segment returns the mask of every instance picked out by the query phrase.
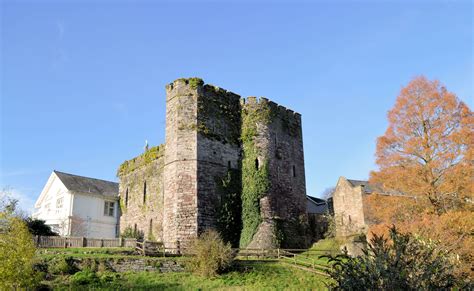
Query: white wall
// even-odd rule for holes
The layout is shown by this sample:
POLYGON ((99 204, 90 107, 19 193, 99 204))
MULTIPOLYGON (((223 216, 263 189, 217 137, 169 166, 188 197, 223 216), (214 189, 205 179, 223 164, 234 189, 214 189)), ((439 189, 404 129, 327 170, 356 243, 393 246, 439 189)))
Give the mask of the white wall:
POLYGON ((118 212, 118 205, 119 203, 117 199, 104 199, 103 197, 89 194, 74 193, 73 212, 73 224, 75 224, 73 231, 77 230, 75 235, 98 238, 114 238, 117 236, 118 212), (104 215, 104 207, 105 201, 110 201, 114 202, 114 216, 110 216, 104 215))
POLYGON ((46 224, 52 226, 53 230, 57 232, 61 235, 68 235, 68 220, 70 213, 70 208, 72 200, 72 195, 67 190, 60 180, 53 174, 45 187, 42 199, 35 204, 35 212, 33 215, 34 218, 45 220, 46 224), (62 199, 62 208, 58 203, 58 199, 62 199))

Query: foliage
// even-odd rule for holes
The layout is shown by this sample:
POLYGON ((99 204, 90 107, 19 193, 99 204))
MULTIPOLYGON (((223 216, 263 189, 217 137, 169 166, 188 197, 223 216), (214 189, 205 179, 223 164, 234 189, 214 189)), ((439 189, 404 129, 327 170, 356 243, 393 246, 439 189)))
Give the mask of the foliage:
POLYGON ((12 289, 30 287, 34 286, 37 282, 33 268, 35 252, 35 248, 32 237, 27 226, 22 219, 5 212, 0 212, 0 289, 12 289))
POLYGON ((256 138, 258 135, 258 127, 267 124, 271 121, 271 111, 268 105, 264 102, 260 102, 253 107, 247 106, 242 109, 242 144, 243 148, 242 171, 242 222, 243 226, 240 241, 240 245, 243 249, 250 243, 261 222, 260 207, 260 200, 268 191, 269 185, 268 162, 262 159, 263 152, 256 146, 256 138), (260 166, 256 169, 256 162, 258 159, 260 166))
POLYGON ((75 267, 73 258, 69 256, 70 257, 57 257, 52 260, 48 262, 48 272, 51 274, 58 275, 73 274, 78 271, 77 267, 75 267))
MULTIPOLYGON (((245 290, 281 290, 285 289, 298 290, 305 290, 309 289, 320 290, 324 290, 324 283, 327 279, 321 276, 311 274, 305 271, 275 262, 252 262, 237 262, 232 269, 225 273, 213 278, 206 278, 186 272, 173 272, 167 273, 153 272, 97 273, 98 280, 93 279, 90 285, 76 285, 65 277, 58 277, 56 280, 47 282, 53 290, 84 290, 88 289, 111 290, 212 290, 242 289, 245 290)), ((75 275, 77 276, 83 277, 83 275, 75 275)))
POLYGON ((201 94, 197 100, 198 113, 197 114, 197 123, 187 124, 180 124, 179 129, 189 129, 194 130, 209 139, 237 145, 240 145, 241 122, 240 105, 240 98, 236 95, 235 95, 217 87, 208 84, 203 87, 203 94, 201 94))
POLYGON ((355 257, 350 257, 346 254, 334 256, 329 256, 334 268, 328 272, 335 281, 331 287, 340 289, 361 290, 420 290, 445 289, 454 287, 456 282, 453 273, 453 266, 446 251, 440 250, 433 242, 420 239, 408 233, 404 234, 400 233, 394 226, 389 229, 390 240, 378 235, 374 235, 371 240, 368 249, 363 250, 363 255, 355 257))
POLYGON ((420 204, 424 199, 436 213, 440 214, 449 210, 473 206, 468 201, 473 199, 471 180, 474 165, 471 161, 473 156, 472 141, 474 137, 474 118, 471 110, 452 93, 448 91, 437 81, 430 81, 423 77, 418 77, 411 81, 406 87, 402 89, 394 107, 388 114, 389 126, 384 135, 378 138, 376 155, 379 171, 371 173, 371 183, 382 185, 385 191, 390 191, 396 193, 406 193, 420 197, 420 204))
POLYGON ((223 241, 218 232, 212 230, 208 230, 199 236, 193 243, 191 249, 193 256, 188 264, 193 273, 206 277, 213 277, 228 268, 232 262, 234 256, 230 244, 223 241))
POLYGON ((18 207, 18 203, 19 203, 18 199, 14 198, 13 197, 13 189, 10 187, 4 187, 0 192, 0 212, 10 216, 14 216, 22 219, 26 219, 28 217, 27 213, 18 207))
POLYGON ((324 219, 327 223, 327 229, 323 236, 326 238, 334 238, 336 235, 336 219, 335 215, 332 215, 328 213, 325 213, 323 216, 324 219))
POLYGON ((85 269, 76 273, 70 277, 70 280, 73 285, 92 285, 99 282, 99 278, 95 272, 89 269, 85 269))
POLYGON ((143 240, 144 236, 144 232, 140 230, 136 230, 131 227, 132 226, 127 226, 121 234, 121 237, 126 238, 134 238, 138 240, 143 240))
POLYGON ((204 85, 204 81, 200 78, 196 77, 193 77, 189 78, 181 78, 176 80, 178 81, 182 81, 186 83, 187 84, 189 84, 192 89, 197 89, 198 86, 200 86, 204 85))
POLYGON ((241 174, 240 170, 234 169, 229 169, 226 175, 222 178, 218 179, 217 184, 221 193, 221 200, 217 212, 217 227, 224 241, 231 243, 231 246, 238 247, 240 238, 240 233, 242 228, 241 213, 242 204, 240 195, 241 191, 241 174))
POLYGON ((322 192, 321 197, 322 199, 326 200, 332 197, 333 197, 333 195, 336 189, 336 187, 329 187, 327 188, 322 192))
POLYGON ((416 200, 397 197, 393 197, 378 195, 374 195, 366 198, 367 212, 367 219, 371 221, 370 232, 380 235, 386 234, 388 225, 395 224, 401 231, 411 232, 424 238, 439 241, 439 245, 444 249, 450 251, 453 255, 458 255, 460 259, 459 263, 455 267, 455 273, 458 278, 474 277, 474 272, 471 267, 474 263, 474 255, 471 253, 474 248, 474 238, 471 233, 474 228, 474 212, 467 210, 449 211, 440 215, 426 211, 415 203, 416 200))
POLYGON ((45 236, 58 236, 57 232, 52 231, 51 227, 48 225, 46 225, 44 220, 37 219, 29 217, 29 218, 25 219, 25 223, 26 223, 29 230, 32 235, 45 236))
POLYGON ((117 176, 119 177, 128 174, 141 167, 149 164, 153 161, 163 156, 164 152, 164 145, 157 145, 159 146, 152 147, 147 150, 143 154, 130 160, 123 162, 119 167, 117 171, 117 176))

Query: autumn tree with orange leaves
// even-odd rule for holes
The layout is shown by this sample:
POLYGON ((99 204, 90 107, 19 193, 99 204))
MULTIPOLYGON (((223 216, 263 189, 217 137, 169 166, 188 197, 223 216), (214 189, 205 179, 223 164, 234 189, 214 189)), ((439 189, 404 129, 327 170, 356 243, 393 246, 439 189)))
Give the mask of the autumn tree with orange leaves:
POLYGON ((364 198, 366 218, 370 223, 370 233, 380 234, 388 232, 388 227, 393 224, 403 231, 411 232, 424 238, 437 241, 442 249, 450 252, 458 259, 457 272, 460 277, 472 278, 474 274, 472 267, 474 263, 474 239, 471 234, 474 229, 473 166, 474 119, 471 109, 437 81, 431 81, 423 77, 417 77, 401 90, 394 107, 388 114, 389 126, 384 135, 377 139, 376 162, 380 169, 371 173, 370 181, 381 193, 394 195, 370 195, 364 198))
POLYGON ((380 170, 371 173, 371 183, 381 185, 385 190, 408 194, 424 199, 431 207, 434 212, 440 214, 452 209, 471 207, 472 201, 473 148, 472 150, 474 121, 472 111, 462 102, 437 81, 430 81, 423 77, 417 77, 401 90, 394 107, 388 114, 389 126, 384 135, 377 139, 376 162, 380 170))

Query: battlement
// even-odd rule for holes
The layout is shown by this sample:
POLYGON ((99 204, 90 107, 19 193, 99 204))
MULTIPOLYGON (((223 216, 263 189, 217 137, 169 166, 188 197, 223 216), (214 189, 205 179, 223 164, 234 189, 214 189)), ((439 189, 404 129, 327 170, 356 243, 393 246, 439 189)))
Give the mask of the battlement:
POLYGON ((119 177, 130 173, 164 156, 165 146, 166 145, 162 144, 157 146, 152 147, 147 150, 142 154, 132 159, 126 161, 122 163, 119 167, 117 171, 117 176, 119 177))
POLYGON ((301 114, 294 111, 290 109, 276 103, 264 97, 259 97, 251 96, 241 100, 240 102, 242 107, 257 107, 258 105, 267 106, 273 114, 274 117, 279 117, 289 121, 293 120, 297 122, 301 122, 301 114))
POLYGON ((230 91, 217 86, 210 84, 206 84, 201 78, 193 77, 191 78, 183 78, 177 79, 166 86, 167 96, 168 99, 177 96, 187 96, 196 94, 200 95, 203 94, 210 95, 210 94, 223 98, 229 99, 233 101, 240 100, 240 95, 230 91))
POLYGON ((206 83, 201 78, 178 78, 166 86, 166 125, 165 144, 150 148, 140 155, 123 163, 116 172, 120 182, 121 206, 123 210, 120 225, 121 229, 128 227, 144 231, 148 237, 153 237, 164 242, 169 247, 186 246, 205 229, 217 229, 225 240, 236 246, 255 248, 305 247, 304 224, 300 221, 306 212, 305 179, 301 115, 264 97, 242 97, 234 92, 206 83), (280 242, 274 241, 278 234, 284 234, 285 239, 280 242))

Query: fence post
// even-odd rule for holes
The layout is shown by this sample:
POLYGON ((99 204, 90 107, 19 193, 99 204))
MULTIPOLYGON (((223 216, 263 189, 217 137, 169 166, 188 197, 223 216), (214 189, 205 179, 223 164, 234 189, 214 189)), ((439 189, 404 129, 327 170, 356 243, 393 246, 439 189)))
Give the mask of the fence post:
POLYGON ((280 250, 278 247, 277 252, 277 259, 280 259, 280 250))
POLYGON ((64 240, 64 248, 67 248, 67 242, 68 238, 66 237, 64 240))
POLYGON ((84 237, 82 237, 82 247, 86 247, 87 246, 86 242, 86 238, 84 237))
POLYGON ((104 247, 104 241, 105 240, 101 239, 101 243, 100 246, 101 248, 104 247))
POLYGON ((123 247, 124 245, 123 238, 121 237, 119 237, 119 247, 123 247))

